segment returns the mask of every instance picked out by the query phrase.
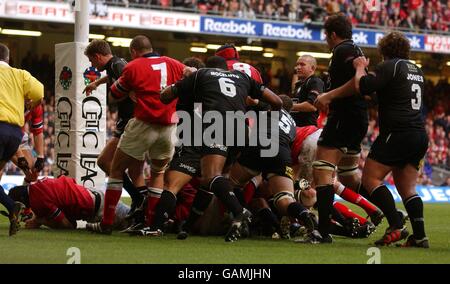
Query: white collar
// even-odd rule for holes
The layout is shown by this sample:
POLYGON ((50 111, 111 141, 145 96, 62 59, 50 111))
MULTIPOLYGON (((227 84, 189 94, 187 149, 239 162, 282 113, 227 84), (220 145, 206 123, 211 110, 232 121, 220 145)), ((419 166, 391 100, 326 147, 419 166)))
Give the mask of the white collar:
POLYGON ((3 61, 0 60, 0 65, 7 66, 9 67, 10 66, 7 62, 3 61))

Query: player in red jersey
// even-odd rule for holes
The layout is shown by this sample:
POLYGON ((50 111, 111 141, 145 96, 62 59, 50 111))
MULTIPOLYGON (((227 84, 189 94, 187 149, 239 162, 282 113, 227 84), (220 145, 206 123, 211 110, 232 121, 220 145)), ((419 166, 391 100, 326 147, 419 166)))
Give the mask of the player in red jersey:
MULTIPOLYGON (((49 178, 43 179, 24 186, 16 186, 9 191, 9 195, 13 200, 21 202, 31 209, 34 214, 34 218, 30 220, 26 221, 26 228, 37 228, 44 225, 54 229, 76 229, 76 220, 84 220, 90 222, 98 221, 101 217, 103 211, 104 201, 104 197, 103 192, 88 189, 76 183, 74 179, 66 176, 61 176, 55 179, 49 178)), ((121 202, 116 208, 116 219, 113 226, 119 229, 126 227, 127 223, 124 219, 130 208, 121 202)))
MULTIPOLYGON (((22 141, 16 154, 12 157, 11 161, 23 171, 25 175, 25 181, 29 182, 36 179, 39 173, 44 168, 44 146, 43 123, 43 107, 41 103, 30 110, 25 110, 25 122, 29 122, 29 131, 33 134, 34 146, 37 156, 36 161, 34 162, 32 150, 29 144, 29 136, 24 126, 22 128, 23 136, 22 141), (34 165, 32 169, 29 168, 29 165, 34 165)), ((1 171, 0 176, 1 178, 1 171)))
POLYGON ((227 63, 228 70, 237 70, 245 73, 260 84, 263 84, 263 81, 259 71, 254 67, 249 64, 238 61, 240 60, 239 54, 234 45, 230 44, 225 44, 216 50, 215 55, 221 57, 225 59, 227 63))
POLYGON ((180 80, 183 74, 184 65, 176 60, 154 53, 150 39, 141 35, 135 37, 130 44, 130 52, 133 60, 124 67, 121 77, 111 86, 111 94, 114 99, 119 100, 125 98, 133 91, 135 95, 136 104, 134 111, 134 118, 130 119, 119 142, 118 148, 114 156, 105 196, 105 207, 102 221, 94 224, 88 224, 87 228, 95 232, 107 234, 111 234, 111 228, 114 218, 115 206, 120 199, 123 183, 122 177, 126 170, 144 160, 147 153, 151 160, 151 177, 149 183, 149 194, 147 210, 147 221, 150 222, 153 217, 150 208, 154 208, 156 201, 162 193, 164 171, 174 152, 174 144, 173 137, 175 137, 177 118, 175 114, 176 108, 176 100, 166 105, 160 101, 160 90, 180 80))

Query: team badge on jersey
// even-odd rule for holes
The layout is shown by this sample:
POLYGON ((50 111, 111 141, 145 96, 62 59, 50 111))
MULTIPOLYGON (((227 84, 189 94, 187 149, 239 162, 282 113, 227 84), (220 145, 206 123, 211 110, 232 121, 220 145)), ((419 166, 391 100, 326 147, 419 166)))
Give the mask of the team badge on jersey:
POLYGON ((64 90, 68 90, 70 88, 72 81, 72 73, 71 69, 67 66, 64 66, 60 72, 59 81, 64 90))
POLYGON ((101 74, 96 68, 91 66, 91 67, 86 68, 86 69, 83 74, 84 81, 85 85, 87 85, 95 81, 100 78, 101 74))

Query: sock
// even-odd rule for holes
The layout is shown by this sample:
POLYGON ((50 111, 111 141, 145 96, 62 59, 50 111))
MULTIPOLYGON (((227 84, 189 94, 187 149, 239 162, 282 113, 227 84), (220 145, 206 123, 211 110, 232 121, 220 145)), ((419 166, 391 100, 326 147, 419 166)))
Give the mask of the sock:
POLYGON ((346 218, 333 206, 331 210, 332 216, 333 219, 338 223, 344 226, 345 224, 346 218))
POLYGON ((366 190, 362 184, 361 182, 358 188, 358 194, 359 194, 365 198, 366 199, 370 201, 370 195, 367 190, 366 190))
POLYGON ((343 204, 339 202, 335 202, 334 204, 334 208, 338 211, 346 218, 357 218, 362 226, 363 225, 367 222, 367 219, 366 219, 352 211, 352 210, 343 204))
POLYGON ((148 189, 149 193, 147 201, 146 220, 146 224, 147 226, 151 226, 153 224, 155 212, 156 207, 159 202, 163 190, 161 189, 151 187, 148 189))
POLYGON ((12 211, 14 208, 14 200, 9 197, 4 191, 3 187, 0 184, 0 203, 5 206, 5 208, 9 211, 7 212, 12 212, 12 211))
POLYGON ((415 240, 420 240, 426 237, 425 232, 424 226, 423 205, 422 199, 418 195, 414 195, 406 199, 404 202, 403 202, 409 216, 411 223, 415 240))
POLYGON ((130 196, 132 200, 132 202, 136 202, 138 203, 142 200, 142 196, 140 194, 138 190, 134 185, 129 177, 126 173, 124 173, 123 178, 123 186, 130 196))
POLYGON ((249 204, 251 200, 252 200, 256 190, 256 185, 254 181, 254 179, 251 180, 251 181, 246 184, 243 190, 243 192, 245 204, 249 204))
POLYGON ((389 190, 385 185, 380 185, 372 191, 371 196, 370 194, 370 199, 376 206, 382 210, 391 228, 402 228, 402 225, 400 217, 397 211, 395 206, 395 202, 392 195, 389 190))
POLYGON ((123 183, 122 180, 112 178, 108 178, 107 187, 105 194, 104 208, 103 215, 102 224, 110 226, 113 225, 115 217, 115 210, 121 196, 123 183))
POLYGON ((261 221, 262 224, 264 228, 264 231, 269 231, 273 228, 275 228, 275 230, 279 231, 280 225, 280 223, 277 217, 270 208, 262 208, 256 214, 261 221))
POLYGON ((162 229, 163 226, 165 221, 171 216, 176 207, 176 202, 177 200, 175 195, 171 192, 167 190, 164 190, 161 195, 160 200, 156 207, 155 212, 153 227, 156 229, 162 229))
POLYGON ((183 226, 183 230, 187 231, 189 232, 191 228, 208 207, 213 197, 213 193, 208 191, 201 187, 202 188, 198 189, 194 199, 192 205, 189 215, 184 225, 183 226))
POLYGON ((240 204, 244 207, 248 206, 247 205, 245 202, 243 190, 241 188, 237 187, 236 186, 233 190, 234 193, 240 204))
POLYGON ((331 218, 332 209, 334 198, 334 189, 332 184, 328 184, 330 185, 316 186, 317 198, 317 202, 319 218, 319 231, 323 237, 329 234, 329 226, 331 218))
POLYGON ((308 214, 304 214, 309 212, 309 210, 304 207, 300 204, 296 202, 291 202, 293 203, 290 203, 287 209, 288 215, 290 217, 295 218, 303 222, 304 223, 308 221, 309 217, 309 215, 308 214))
POLYGON ((243 208, 234 194, 232 185, 229 180, 222 176, 217 176, 212 179, 209 185, 210 189, 218 198, 224 205, 235 217, 242 213, 243 208))
POLYGON ((344 188, 340 194, 339 195, 345 200, 352 203, 357 205, 364 209, 367 214, 371 215, 377 211, 377 209, 374 205, 370 204, 367 200, 363 198, 363 196, 355 192, 348 188, 344 188))

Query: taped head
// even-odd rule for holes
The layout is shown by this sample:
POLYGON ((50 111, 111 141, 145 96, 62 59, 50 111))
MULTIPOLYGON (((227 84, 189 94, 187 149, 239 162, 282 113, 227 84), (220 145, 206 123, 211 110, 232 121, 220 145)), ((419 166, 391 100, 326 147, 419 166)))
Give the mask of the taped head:
POLYGON ((237 50, 233 44, 226 44, 224 45, 223 45, 216 50, 215 55, 218 56, 222 57, 227 60, 232 60, 230 59, 239 60, 239 54, 237 50))

